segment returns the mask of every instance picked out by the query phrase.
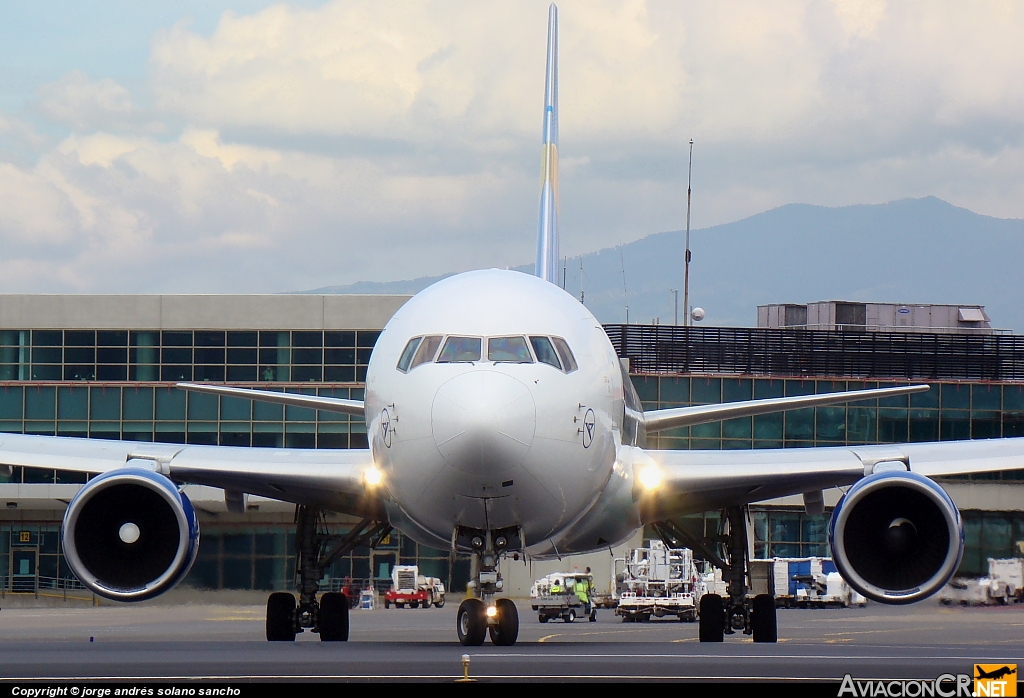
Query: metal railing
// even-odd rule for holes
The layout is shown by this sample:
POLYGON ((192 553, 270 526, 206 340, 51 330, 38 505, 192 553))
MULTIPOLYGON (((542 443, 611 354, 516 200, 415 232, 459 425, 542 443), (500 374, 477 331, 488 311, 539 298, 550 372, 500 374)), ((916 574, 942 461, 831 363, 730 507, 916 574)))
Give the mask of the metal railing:
POLYGON ((985 334, 1012 335, 1012 329, 1003 328, 960 326, 954 327, 942 326, 891 325, 836 323, 812 323, 806 324, 785 325, 768 329, 796 329, 859 332, 879 332, 957 334, 985 334))
POLYGON ((79 580, 72 578, 39 576, 35 575, 8 575, 0 575, 0 590, 7 592, 31 591, 40 590, 88 590, 79 580))
POLYGON ((0 575, 0 597, 9 594, 31 594, 38 598, 57 598, 67 600, 89 601, 95 605, 97 602, 96 596, 78 580, 59 577, 54 577, 27 575, 9 575, 0 575))
POLYGON ((885 380, 890 379, 1024 381, 1024 335, 976 335, 931 333, 831 331, 783 328, 739 328, 609 324, 604 327, 619 357, 629 359, 629 370, 634 373, 677 373, 759 375, 781 377, 836 377, 885 380))

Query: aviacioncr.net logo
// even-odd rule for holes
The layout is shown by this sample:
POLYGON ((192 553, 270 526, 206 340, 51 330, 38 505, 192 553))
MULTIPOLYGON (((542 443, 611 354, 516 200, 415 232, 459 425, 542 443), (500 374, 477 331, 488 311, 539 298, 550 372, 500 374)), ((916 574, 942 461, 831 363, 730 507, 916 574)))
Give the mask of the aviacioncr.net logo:
POLYGON ((844 677, 838 693, 838 697, 849 696, 857 698, 970 698, 975 695, 972 691, 972 676, 965 674, 943 674, 934 679, 862 679, 854 679, 847 673, 844 677))

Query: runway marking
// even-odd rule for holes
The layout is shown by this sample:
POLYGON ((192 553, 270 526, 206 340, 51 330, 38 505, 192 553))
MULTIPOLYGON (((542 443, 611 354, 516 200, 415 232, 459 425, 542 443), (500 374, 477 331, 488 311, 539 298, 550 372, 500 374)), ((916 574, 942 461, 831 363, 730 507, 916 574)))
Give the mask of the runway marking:
POLYGON ((629 634, 633 635, 643 631, 632 630, 615 630, 597 631, 573 633, 557 633, 544 636, 539 639, 538 642, 543 643, 552 638, 559 637, 577 637, 598 635, 621 634, 629 634))
MULTIPOLYGON (((858 631, 845 631, 841 633, 826 633, 822 636, 826 638, 833 637, 845 637, 855 635, 870 635, 883 634, 890 635, 896 632, 919 632, 921 629, 901 628, 891 628, 887 629, 858 631)), ((985 639, 974 644, 986 644, 994 642, 1005 642, 1005 640, 995 640, 985 639)), ((957 644, 973 644, 969 642, 957 644)), ((848 639, 852 641, 853 637, 848 639)))
MULTIPOLYGON (((829 655, 777 654, 654 654, 634 653, 612 654, 588 653, 583 655, 564 653, 517 653, 485 654, 481 653, 469 655, 473 658, 486 659, 536 658, 553 658, 572 657, 576 659, 620 659, 624 658, 661 659, 718 659, 731 661, 755 659, 791 659, 815 661, 860 660, 903 662, 908 660, 961 661, 973 661, 977 659, 976 655, 967 656, 939 655, 934 656, 852 655, 829 655)), ((1022 661, 1017 658, 1006 659, 998 658, 991 661, 1009 663, 1022 661)))
POLYGON ((261 620, 264 615, 262 611, 239 611, 226 615, 214 616, 205 618, 202 620, 209 622, 231 621, 254 620, 261 620))
MULTIPOLYGON (((266 681, 296 679, 307 681, 343 681, 351 679, 401 679, 426 681, 431 680, 455 681, 463 678, 461 674, 432 673, 356 673, 319 674, 297 673, 254 673, 250 674, 212 674, 207 677, 197 677, 193 674, 186 677, 103 677, 61 677, 3 678, 5 684, 13 681, 54 682, 116 682, 120 683, 143 682, 266 681)), ((689 680, 693 681, 750 682, 806 682, 841 681, 841 677, 736 677, 732 675, 650 673, 646 674, 632 673, 559 673, 472 673, 472 679, 518 679, 542 681, 546 679, 611 679, 621 681, 654 680, 672 681, 689 680)))

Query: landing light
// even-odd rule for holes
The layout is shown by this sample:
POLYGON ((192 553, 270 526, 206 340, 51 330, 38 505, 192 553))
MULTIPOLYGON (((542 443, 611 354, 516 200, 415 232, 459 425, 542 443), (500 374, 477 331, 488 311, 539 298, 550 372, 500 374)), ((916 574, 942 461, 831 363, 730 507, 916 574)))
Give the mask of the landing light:
POLYGON ((383 480, 383 473, 375 466, 370 466, 364 473, 364 480, 367 486, 374 487, 380 485, 383 480))
POLYGON ((638 478, 641 484, 646 490, 651 491, 658 489, 662 485, 663 477, 661 471, 656 465, 649 465, 640 471, 638 478))
POLYGON ((491 605, 486 608, 486 615, 493 618, 497 615, 497 611, 496 606, 491 605))

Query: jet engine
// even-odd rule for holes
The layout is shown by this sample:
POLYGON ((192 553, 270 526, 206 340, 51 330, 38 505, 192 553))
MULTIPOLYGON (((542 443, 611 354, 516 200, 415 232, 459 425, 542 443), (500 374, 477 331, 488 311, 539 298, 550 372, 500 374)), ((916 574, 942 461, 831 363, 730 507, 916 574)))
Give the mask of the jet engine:
POLYGON ((194 562, 198 551, 199 529, 196 515, 189 499, 166 476, 141 468, 125 467, 95 477, 83 487, 69 505, 62 524, 62 543, 68 565, 81 582, 97 594, 117 601, 138 601, 154 597, 170 589, 183 579, 194 562))
POLYGON ((964 533, 960 513, 945 491, 931 479, 906 471, 888 471, 867 476, 852 486, 835 508, 830 525, 829 537, 834 561, 839 572, 852 587, 868 598, 890 604, 911 603, 928 597, 943 587, 957 569, 963 553, 964 533))

